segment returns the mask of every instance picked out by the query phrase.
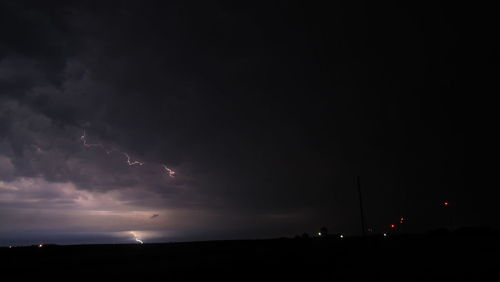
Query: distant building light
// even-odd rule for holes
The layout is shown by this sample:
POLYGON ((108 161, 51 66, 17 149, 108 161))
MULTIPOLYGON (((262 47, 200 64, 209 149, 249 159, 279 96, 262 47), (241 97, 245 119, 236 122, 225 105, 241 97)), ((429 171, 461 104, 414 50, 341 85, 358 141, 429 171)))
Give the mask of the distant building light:
POLYGON ((43 244, 39 244, 38 247, 41 248, 43 247, 43 244))
POLYGON ((322 233, 320 232, 318 232, 318 236, 322 236, 322 233))
POLYGON ((341 234, 340 233, 340 238, 344 238, 345 237, 341 234))
POLYGON ((393 229, 397 226, 395 224, 391 224, 390 227, 391 228, 393 229))
POLYGON ((387 237, 387 233, 383 233, 383 236, 386 237, 387 237))
POLYGON ((443 204, 445 205, 443 206, 449 206, 449 202, 445 201, 443 204))

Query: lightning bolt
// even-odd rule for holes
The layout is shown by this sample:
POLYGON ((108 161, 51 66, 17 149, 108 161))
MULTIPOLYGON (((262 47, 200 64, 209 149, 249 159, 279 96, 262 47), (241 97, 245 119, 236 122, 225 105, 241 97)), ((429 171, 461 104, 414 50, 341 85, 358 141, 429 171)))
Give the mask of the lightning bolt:
POLYGON ((169 168, 165 165, 162 165, 162 166, 167 173, 169 177, 174 178, 176 173, 176 172, 169 168))
POLYGON ((141 244, 145 243, 144 242, 138 238, 134 232, 130 232, 133 236, 135 241, 141 244))
POLYGON ((129 166, 138 165, 142 166, 143 164, 144 166, 144 162, 137 161, 133 161, 132 163, 130 156, 126 153, 123 153, 127 159, 127 162, 129 166))
MULTIPOLYGON (((136 160, 132 160, 129 154, 126 152, 121 151, 115 148, 108 148, 103 145, 104 144, 98 143, 91 143, 87 142, 85 129, 84 128, 83 133, 83 134, 80 138, 83 144, 83 146, 88 148, 95 147, 99 148, 105 151, 108 155, 114 152, 121 154, 126 157, 126 163, 130 166, 134 166, 136 165, 141 166, 145 164, 145 162, 140 161, 136 160)), ((169 177, 174 178, 175 178, 176 172, 172 169, 163 164, 162 163, 162 167, 169 177)))
POLYGON ((99 143, 87 143, 86 137, 86 133, 84 129, 83 131, 83 135, 80 138, 83 143, 84 146, 88 148, 93 147, 98 147, 104 149, 103 145, 99 143))
POLYGON ((146 163, 137 160, 133 161, 132 162, 131 158, 128 153, 120 151, 115 148, 107 148, 103 145, 100 143, 88 143, 86 138, 86 134, 85 130, 83 130, 83 134, 80 138, 80 139, 85 147, 89 148, 94 147, 96 147, 100 148, 105 151, 108 155, 114 152, 120 153, 120 154, 124 155, 126 159, 126 163, 130 166, 138 165, 142 166, 146 163))

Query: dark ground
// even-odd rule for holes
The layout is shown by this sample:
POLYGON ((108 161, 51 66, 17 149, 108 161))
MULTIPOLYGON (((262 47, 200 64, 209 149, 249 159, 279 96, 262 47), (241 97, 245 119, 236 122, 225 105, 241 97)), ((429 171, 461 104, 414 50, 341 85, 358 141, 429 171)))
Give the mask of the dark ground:
POLYGON ((234 281, 249 280, 256 281, 265 280, 284 281, 292 279, 302 281, 454 281, 460 280, 477 281, 498 281, 499 251, 500 234, 495 231, 465 229, 454 233, 436 232, 425 235, 404 235, 384 237, 352 238, 340 238, 333 236, 327 238, 251 240, 241 241, 224 241, 130 245, 94 245, 62 246, 48 245, 41 247, 17 247, 0 249, 2 276, 10 279, 4 281, 14 281, 21 278, 52 278, 63 277, 70 281, 80 278, 86 278, 94 280, 173 281, 193 279, 204 280, 213 277, 219 280, 230 280, 234 281))

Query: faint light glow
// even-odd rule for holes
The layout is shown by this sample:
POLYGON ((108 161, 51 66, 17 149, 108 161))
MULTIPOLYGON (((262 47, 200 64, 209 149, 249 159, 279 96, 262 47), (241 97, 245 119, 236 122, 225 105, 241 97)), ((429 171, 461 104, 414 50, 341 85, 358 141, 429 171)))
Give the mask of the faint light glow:
POLYGON ((344 235, 342 234, 340 234, 340 238, 344 238, 344 235))
POLYGON ((447 201, 446 200, 443 204, 445 205, 443 206, 449 206, 449 202, 447 201))
POLYGON ((38 247, 41 248, 43 247, 43 244, 39 244, 38 247))
POLYGON ((43 154, 44 152, 39 146, 35 145, 31 145, 35 150, 37 154, 43 154))
POLYGON ((405 220, 405 218, 403 217, 400 218, 400 223, 402 224, 405 220))
MULTIPOLYGON (((113 232, 108 233, 118 239, 121 243, 124 239, 127 243, 132 241, 134 242, 141 243, 138 241, 136 241, 136 238, 140 240, 145 244, 149 243, 156 238, 164 237, 169 232, 161 231, 155 231, 134 229, 130 230, 113 232)), ((137 218, 142 221, 149 220, 146 212, 143 216, 142 212, 137 218)))
POLYGON ((383 236, 386 237, 387 237, 387 233, 383 233, 383 236))
POLYGON ((395 224, 391 224, 390 227, 391 228, 393 229, 397 226, 395 224))

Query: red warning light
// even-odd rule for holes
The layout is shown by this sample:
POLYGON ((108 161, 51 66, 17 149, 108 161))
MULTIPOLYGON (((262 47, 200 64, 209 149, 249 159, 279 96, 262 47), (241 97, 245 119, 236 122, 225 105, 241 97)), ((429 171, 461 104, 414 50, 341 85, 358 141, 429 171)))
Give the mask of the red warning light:
POLYGON ((445 201, 443 204, 445 205, 443 206, 449 206, 449 202, 445 201))
POLYGON ((391 224, 390 227, 391 228, 393 229, 397 226, 395 224, 391 224))

